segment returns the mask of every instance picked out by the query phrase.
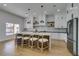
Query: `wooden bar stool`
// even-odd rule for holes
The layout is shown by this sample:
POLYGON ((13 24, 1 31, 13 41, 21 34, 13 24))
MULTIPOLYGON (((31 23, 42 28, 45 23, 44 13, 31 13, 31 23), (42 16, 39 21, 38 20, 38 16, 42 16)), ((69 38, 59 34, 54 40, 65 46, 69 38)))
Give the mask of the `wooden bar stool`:
POLYGON ((27 47, 28 45, 28 40, 30 39, 30 35, 28 34, 23 34, 22 41, 22 45, 21 43, 22 47, 26 45, 27 47))
POLYGON ((37 47, 38 35, 34 35, 36 34, 32 35, 31 34, 30 43, 30 47, 33 48, 37 47))
POLYGON ((20 33, 16 34, 15 45, 21 46, 22 36, 22 34, 18 34, 20 33))
POLYGON ((49 36, 45 35, 43 35, 41 36, 40 34, 39 39, 37 45, 39 50, 40 49, 42 53, 43 51, 43 50, 48 48, 49 46, 49 36))

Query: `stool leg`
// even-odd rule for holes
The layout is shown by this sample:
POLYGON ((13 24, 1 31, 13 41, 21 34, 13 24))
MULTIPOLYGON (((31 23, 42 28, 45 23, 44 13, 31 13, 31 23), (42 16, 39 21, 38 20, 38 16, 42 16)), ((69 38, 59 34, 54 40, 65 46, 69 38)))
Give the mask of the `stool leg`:
POLYGON ((30 42, 32 43, 31 48, 33 48, 33 40, 30 42))
POLYGON ((22 39, 21 45, 23 48, 24 41, 22 39))
POLYGON ((28 40, 28 47, 30 47, 30 40, 28 40))
POLYGON ((39 42, 37 42, 37 47, 39 50, 39 42))
POLYGON ((43 52, 43 43, 42 41, 41 48, 41 52, 43 52))

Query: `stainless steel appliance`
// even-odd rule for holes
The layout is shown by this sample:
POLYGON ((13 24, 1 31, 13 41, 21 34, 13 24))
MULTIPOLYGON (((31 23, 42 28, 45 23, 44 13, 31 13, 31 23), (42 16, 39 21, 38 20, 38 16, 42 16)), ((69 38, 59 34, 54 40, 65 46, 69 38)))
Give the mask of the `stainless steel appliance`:
POLYGON ((76 18, 69 20, 67 23, 67 47, 71 54, 72 52, 72 55, 78 55, 78 18, 76 18))

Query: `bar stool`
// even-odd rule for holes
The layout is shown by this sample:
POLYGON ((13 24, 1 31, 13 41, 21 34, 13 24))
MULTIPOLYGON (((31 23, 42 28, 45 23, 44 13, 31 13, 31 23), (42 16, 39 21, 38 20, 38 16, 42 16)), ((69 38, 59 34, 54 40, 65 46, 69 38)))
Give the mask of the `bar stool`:
POLYGON ((18 34, 20 33, 16 34, 15 45, 21 46, 22 36, 22 34, 18 34))
POLYGON ((34 35, 36 34, 32 35, 31 36, 29 43, 31 44, 28 45, 32 48, 33 48, 37 47, 38 35, 34 35))
POLYGON ((49 46, 49 36, 45 35, 39 35, 39 39, 37 45, 38 47, 37 48, 41 50, 42 53, 43 51, 43 50, 48 48, 49 46))
POLYGON ((21 44, 23 48, 24 45, 28 46, 28 40, 30 39, 30 35, 28 34, 23 34, 22 40, 22 44, 21 44))

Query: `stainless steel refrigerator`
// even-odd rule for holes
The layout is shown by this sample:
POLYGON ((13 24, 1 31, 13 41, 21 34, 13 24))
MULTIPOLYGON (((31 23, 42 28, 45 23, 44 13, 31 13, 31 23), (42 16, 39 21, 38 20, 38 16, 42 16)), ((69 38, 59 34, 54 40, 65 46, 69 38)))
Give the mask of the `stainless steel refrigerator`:
POLYGON ((72 55, 76 55, 77 57, 78 53, 78 18, 74 18, 70 20, 67 22, 67 47, 69 51, 72 55))

